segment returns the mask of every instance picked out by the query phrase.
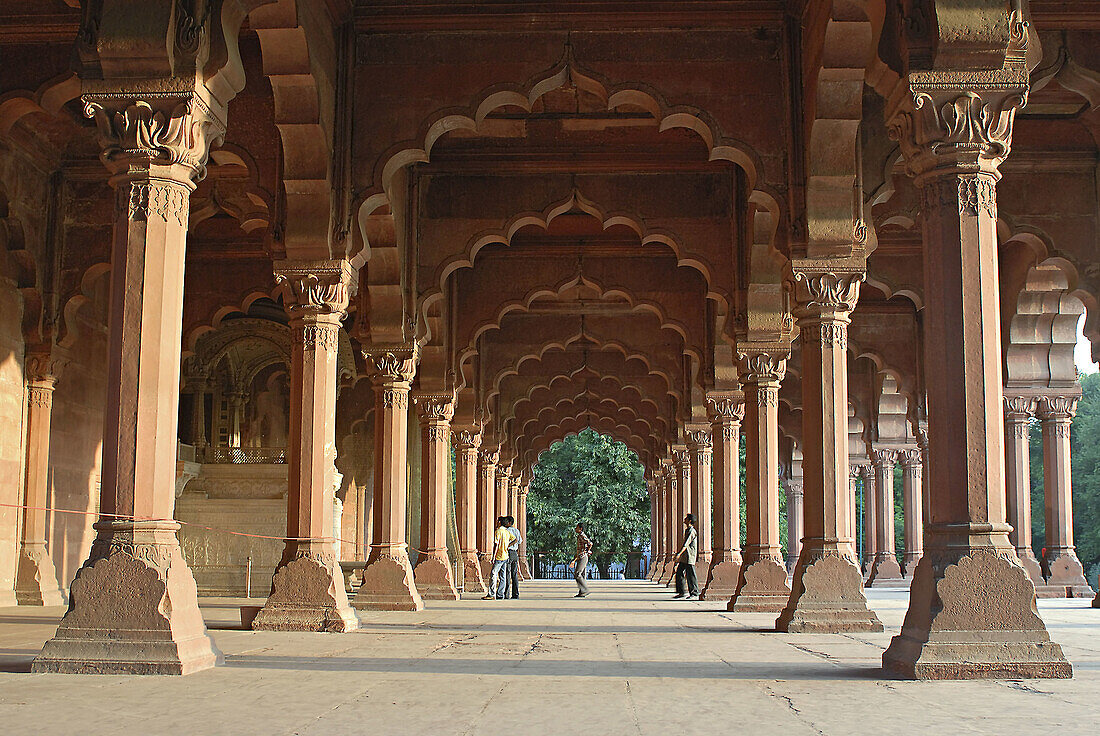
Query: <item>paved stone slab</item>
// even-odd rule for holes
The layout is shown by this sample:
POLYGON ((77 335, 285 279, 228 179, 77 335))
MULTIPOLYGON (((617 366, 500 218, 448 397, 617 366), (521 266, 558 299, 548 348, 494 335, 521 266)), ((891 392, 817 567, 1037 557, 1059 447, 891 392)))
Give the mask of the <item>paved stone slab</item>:
POLYGON ((441 602, 418 612, 360 612, 361 630, 346 634, 235 631, 238 600, 204 599, 203 612, 227 665, 183 678, 29 674, 29 662, 56 625, 61 609, 0 608, 0 719, 9 733, 58 734, 124 732, 167 734, 478 734, 710 734, 746 728, 754 735, 844 734, 1025 734, 1038 723, 1057 734, 1094 734, 1100 676, 1100 613, 1083 600, 1040 601, 1040 610, 1052 634, 1075 664, 1075 679, 1010 682, 908 682, 883 679, 878 668, 882 652, 902 622, 906 591, 869 591, 869 602, 886 627, 885 633, 790 635, 763 631, 774 624, 774 614, 732 614, 712 603, 672 601, 666 589, 640 582, 594 583, 591 598, 573 600, 571 583, 526 583, 521 600, 441 602))

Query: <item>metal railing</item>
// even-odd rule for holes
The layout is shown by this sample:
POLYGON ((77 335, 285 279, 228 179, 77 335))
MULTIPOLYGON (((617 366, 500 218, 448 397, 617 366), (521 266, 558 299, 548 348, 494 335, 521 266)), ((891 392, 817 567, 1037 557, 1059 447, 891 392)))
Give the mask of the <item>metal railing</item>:
POLYGON ((286 448, 254 447, 206 447, 203 451, 203 462, 213 464, 286 464, 286 448))
MULTIPOLYGON (((614 562, 607 566, 605 571, 601 571, 600 567, 594 562, 590 562, 587 568, 587 580, 609 580, 642 579, 647 577, 649 570, 649 560, 647 556, 626 563, 614 562)), ((550 554, 542 552, 536 552, 532 554, 533 560, 531 571, 535 579, 563 580, 568 579, 573 579, 575 573, 563 563, 554 563, 550 561, 550 554)))

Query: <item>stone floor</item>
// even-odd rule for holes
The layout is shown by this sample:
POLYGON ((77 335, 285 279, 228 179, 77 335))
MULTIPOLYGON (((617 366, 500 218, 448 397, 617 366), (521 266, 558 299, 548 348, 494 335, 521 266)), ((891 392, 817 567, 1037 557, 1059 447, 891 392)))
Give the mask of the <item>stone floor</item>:
POLYGON ((524 736, 531 734, 742 734, 796 736, 803 734, 1096 734, 1100 724, 1100 613, 1085 600, 1041 601, 1043 617, 1075 666, 1075 678, 1064 681, 903 683, 880 678, 880 653, 900 625, 906 603, 905 591, 869 591, 871 602, 888 627, 884 635, 786 635, 765 632, 775 616, 727 613, 711 602, 674 602, 664 588, 632 581, 594 583, 590 599, 573 599, 574 586, 561 582, 527 583, 518 601, 467 600, 414 613, 361 614, 363 631, 342 635, 239 631, 234 600, 204 600, 204 611, 227 665, 184 678, 45 675, 29 675, 29 661, 52 631, 61 609, 0 608, 0 731, 6 734, 462 734, 524 736))

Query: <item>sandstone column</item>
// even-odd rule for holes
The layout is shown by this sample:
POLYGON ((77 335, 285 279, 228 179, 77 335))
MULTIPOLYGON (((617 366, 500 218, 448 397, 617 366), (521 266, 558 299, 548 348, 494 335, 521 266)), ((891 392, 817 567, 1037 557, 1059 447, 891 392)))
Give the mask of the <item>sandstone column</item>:
POLYGON ((1035 403, 1034 398, 1018 396, 1004 396, 1005 427, 1007 519, 1012 528, 1009 538, 1021 563, 1035 586, 1043 585, 1044 581, 1039 562, 1035 557, 1032 547, 1030 457, 1029 444, 1029 422, 1035 403))
POLYGON ((651 550, 650 570, 648 578, 651 582, 659 579, 667 553, 667 548, 665 538, 665 528, 666 524, 665 513, 666 498, 665 493, 665 482, 663 470, 660 464, 653 474, 653 492, 655 515, 653 520, 654 528, 651 550))
POLYGON ((478 546, 482 575, 487 585, 491 585, 490 576, 493 560, 493 550, 495 530, 495 520, 498 515, 495 499, 496 491, 496 467, 499 457, 499 450, 494 447, 485 447, 481 449, 477 490, 478 546))
POLYGON ((207 380, 205 376, 195 377, 189 388, 193 398, 192 404, 191 427, 191 442, 198 452, 198 461, 202 461, 201 451, 207 446, 205 407, 205 401, 207 390, 207 380))
POLYGON ((804 534, 803 516, 804 482, 802 476, 793 476, 785 480, 785 486, 787 501, 788 538, 786 564, 788 570, 792 572, 797 562, 801 549, 801 541, 804 534))
MULTIPOLYGON (((1001 69, 909 71, 908 94, 894 96, 888 124, 920 189, 926 298, 924 313, 931 516, 926 527, 925 551, 912 580, 909 609, 902 629, 882 657, 885 670, 896 675, 926 679, 993 677, 1069 677, 1072 669, 1036 612, 1035 592, 1008 539, 1005 487, 996 192, 1000 165, 1010 150, 1014 112, 1027 100, 1029 71, 1023 53, 1030 31, 1018 18, 997 17, 997 29, 982 37, 985 61, 1004 59, 1001 69)), ((945 40, 938 52, 946 61, 969 56, 949 57, 954 44, 970 39, 966 34, 945 40)))
POLYGON ((857 562, 860 560, 859 539, 861 532, 858 504, 860 481, 864 474, 865 467, 861 465, 850 463, 849 468, 849 502, 852 512, 848 521, 849 534, 852 538, 852 552, 857 562))
POLYGON ((1046 574, 1046 585, 1042 593, 1059 597, 1093 597, 1095 593, 1086 581, 1083 568, 1075 552, 1073 530, 1070 442, 1071 426, 1079 396, 1074 395, 1060 396, 1043 396, 1038 399, 1037 412, 1041 421, 1043 445, 1045 524, 1046 532, 1046 552, 1043 562, 1043 569, 1046 574))
POLYGON ((417 395, 414 400, 420 416, 422 436, 421 511, 420 545, 422 549, 413 572, 416 587, 423 600, 458 600, 459 596, 454 584, 447 544, 447 515, 450 466, 450 422, 454 412, 454 393, 447 395, 417 395))
POLYGON ((527 580, 532 579, 528 564, 527 553, 527 499, 529 492, 529 484, 525 484, 518 489, 517 498, 517 506, 516 521, 521 538, 520 550, 520 574, 523 579, 527 580))
POLYGON ((736 592, 727 605, 728 610, 742 612, 776 612, 782 610, 790 594, 780 542, 779 525, 779 473, 778 398, 780 382, 784 375, 789 348, 784 344, 767 348, 738 347, 745 398, 746 466, 746 543, 736 592))
POLYGON ((911 579, 916 566, 923 553, 923 511, 922 488, 922 470, 921 453, 918 447, 900 451, 897 458, 903 469, 904 541, 903 570, 907 578, 911 579))
POLYGON ((863 573, 866 576, 870 575, 877 551, 876 531, 877 519, 877 508, 875 474, 874 468, 871 464, 855 467, 862 481, 863 519, 862 518, 863 553, 862 557, 863 573))
POLYGON ((28 352, 25 361, 26 389, 25 422, 26 426, 26 456, 23 503, 23 522, 16 573, 15 595, 18 605, 59 606, 65 602, 59 586, 54 565, 46 546, 46 519, 52 402, 59 361, 51 359, 51 354, 28 352))
POLYGON ((674 460, 668 459, 667 464, 666 480, 667 496, 665 525, 666 555, 661 576, 658 582, 667 585, 673 581, 675 564, 673 564, 672 557, 679 549, 679 530, 678 519, 682 518, 682 510, 680 506, 679 479, 679 470, 674 460))
POLYGON ((740 392, 707 395, 707 407, 712 422, 711 431, 713 450, 713 475, 715 483, 713 497, 714 521, 714 535, 711 562, 700 599, 728 601, 736 591, 742 560, 740 549, 739 479, 739 440, 741 421, 744 415, 744 397, 740 392))
POLYGON ((508 516, 508 503, 509 491, 511 483, 510 472, 510 465, 500 464, 496 466, 495 489, 495 502, 496 516, 508 516))
POLYGON ((689 461, 691 508, 696 517, 698 536, 698 555, 696 567, 700 585, 704 584, 708 577, 711 562, 712 540, 712 446, 711 427, 693 428, 687 432, 689 461))
POLYGON ((375 420, 373 527, 371 549, 363 575, 363 582, 351 604, 358 609, 385 610, 419 610, 423 608, 422 599, 415 586, 406 539, 407 468, 407 430, 410 386, 419 360, 419 347, 415 342, 384 347, 372 346, 363 350, 374 392, 375 420))
POLYGON ((340 320, 347 309, 349 285, 355 272, 348 261, 280 262, 276 264, 276 280, 281 286, 292 335, 288 456, 287 537, 282 558, 275 572, 269 597, 252 624, 253 630, 278 630, 343 632, 357 629, 358 621, 347 600, 342 573, 337 562, 333 534, 334 505, 333 456, 335 449, 335 410, 340 320))
MULTIPOLYGON (((684 444, 671 448, 674 460, 673 473, 675 477, 674 491, 675 495, 675 512, 670 519, 671 547, 673 555, 683 546, 685 536, 683 520, 688 513, 692 513, 692 485, 690 452, 684 444)), ((666 583, 667 587, 675 584, 675 562, 670 565, 670 577, 666 583)))
POLYGON ((902 572, 896 556, 894 505, 894 470, 897 451, 890 449, 877 449, 872 452, 873 463, 875 468, 876 512, 875 536, 877 549, 871 571, 867 579, 867 586, 881 587, 885 585, 897 585, 902 583, 902 572))
POLYGON ((146 99, 109 89, 84 96, 85 113, 95 118, 116 201, 112 242, 110 312, 100 511, 90 555, 71 585, 69 608, 56 633, 32 665, 34 672, 185 674, 215 665, 221 657, 207 633, 197 602, 195 581, 183 558, 176 535, 180 525, 173 520, 183 295, 183 271, 190 193, 203 170, 210 142, 224 136, 224 126, 194 89, 176 92, 163 88, 146 99))
POLYGON ((487 590, 478 557, 478 542, 479 520, 477 510, 477 482, 478 456, 481 439, 480 432, 473 427, 452 432, 452 441, 456 450, 456 471, 455 486, 457 525, 463 566, 463 591, 484 594, 487 590))
POLYGON ((779 631, 802 632, 881 631, 882 625, 867 605, 862 589, 862 575, 855 559, 848 450, 847 329, 864 274, 859 264, 807 261, 794 261, 792 269, 802 360, 804 518, 803 546, 793 576, 791 597, 776 624, 779 631))

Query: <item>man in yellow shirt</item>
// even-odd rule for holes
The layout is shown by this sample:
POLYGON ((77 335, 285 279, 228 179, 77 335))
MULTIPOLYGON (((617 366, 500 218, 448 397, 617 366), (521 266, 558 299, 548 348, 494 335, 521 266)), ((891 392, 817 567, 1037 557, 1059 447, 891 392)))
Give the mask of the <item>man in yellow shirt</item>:
POLYGON ((508 545, 512 540, 512 536, 504 523, 504 517, 497 517, 496 522, 494 540, 493 558, 494 562, 491 570, 489 584, 489 592, 483 599, 503 599, 505 591, 505 572, 509 558, 508 551, 508 545))

